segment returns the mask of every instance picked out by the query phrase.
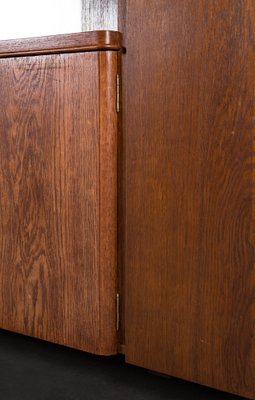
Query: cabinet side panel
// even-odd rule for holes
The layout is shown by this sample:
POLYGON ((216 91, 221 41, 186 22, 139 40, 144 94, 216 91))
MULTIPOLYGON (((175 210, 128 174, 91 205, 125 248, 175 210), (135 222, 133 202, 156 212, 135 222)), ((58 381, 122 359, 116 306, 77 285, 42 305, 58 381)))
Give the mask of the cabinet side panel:
MULTIPOLYGON (((100 313, 104 306, 100 303, 100 212, 99 208, 100 190, 100 161, 99 80, 98 53, 86 53, 0 59, 1 106, 0 111, 0 246, 1 250, 0 273, 0 327, 91 352, 100 353, 100 313)), ((116 318, 105 309, 109 318, 116 318)), ((113 338, 107 338, 111 344, 113 338)))
POLYGON ((254 50, 255 46, 254 21, 255 10, 253 1, 225 0, 208 1, 176 0, 167 1, 125 0, 122 5, 122 31, 127 51, 123 58, 123 132, 125 148, 125 200, 126 357, 127 361, 150 369, 249 397, 254 396, 254 316, 255 294, 254 255, 254 222, 252 214, 254 183, 254 50))

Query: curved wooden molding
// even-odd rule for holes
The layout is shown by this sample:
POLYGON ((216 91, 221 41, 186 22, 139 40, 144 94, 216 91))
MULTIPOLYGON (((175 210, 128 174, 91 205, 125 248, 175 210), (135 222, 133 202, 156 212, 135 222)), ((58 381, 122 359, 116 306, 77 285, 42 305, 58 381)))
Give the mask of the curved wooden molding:
POLYGON ((55 53, 88 51, 103 50, 121 50, 121 32, 106 30, 104 31, 93 31, 68 34, 55 35, 31 38, 6 40, 0 41, 0 58, 7 57, 30 55, 49 54, 55 53))

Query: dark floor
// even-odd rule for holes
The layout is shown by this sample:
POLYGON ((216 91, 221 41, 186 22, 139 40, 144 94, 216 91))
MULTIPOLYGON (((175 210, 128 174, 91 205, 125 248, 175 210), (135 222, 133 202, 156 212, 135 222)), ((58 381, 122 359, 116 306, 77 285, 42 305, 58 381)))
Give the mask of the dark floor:
POLYGON ((144 369, 125 364, 123 356, 109 357, 100 357, 55 345, 45 342, 0 330, 0 400, 113 400, 154 400, 158 399, 177 400, 240 400, 242 398, 225 394, 197 385, 175 379, 158 376, 150 373, 144 369))

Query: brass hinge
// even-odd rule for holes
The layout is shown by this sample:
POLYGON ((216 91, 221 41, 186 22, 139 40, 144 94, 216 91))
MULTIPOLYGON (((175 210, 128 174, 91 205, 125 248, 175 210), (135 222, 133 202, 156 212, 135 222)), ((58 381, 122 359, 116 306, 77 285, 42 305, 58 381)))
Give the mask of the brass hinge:
POLYGON ((116 295, 116 330, 119 331, 120 325, 120 296, 118 292, 116 295))
POLYGON ((120 78, 119 74, 117 74, 116 79, 116 110, 118 114, 120 111, 120 78))

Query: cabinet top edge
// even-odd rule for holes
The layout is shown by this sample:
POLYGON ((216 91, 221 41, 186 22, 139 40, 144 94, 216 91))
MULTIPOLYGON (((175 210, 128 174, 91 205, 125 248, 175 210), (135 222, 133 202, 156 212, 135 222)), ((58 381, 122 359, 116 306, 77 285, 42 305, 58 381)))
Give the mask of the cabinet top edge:
POLYGON ((80 32, 78 33, 64 34, 27 38, 4 40, 0 40, 0 58, 12 57, 30 55, 37 55, 57 53, 105 50, 120 50, 121 48, 122 36, 120 32, 107 30, 100 30, 96 31, 80 32))

